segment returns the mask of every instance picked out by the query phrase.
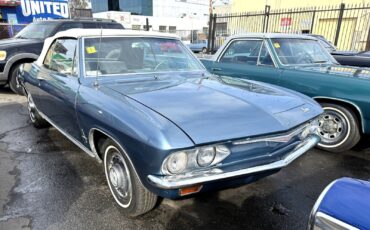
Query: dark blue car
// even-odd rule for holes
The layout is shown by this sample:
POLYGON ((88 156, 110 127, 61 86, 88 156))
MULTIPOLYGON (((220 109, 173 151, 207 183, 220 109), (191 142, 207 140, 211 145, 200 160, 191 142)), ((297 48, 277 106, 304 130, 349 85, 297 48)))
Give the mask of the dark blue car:
POLYGON ((296 92, 267 84, 233 78, 212 76, 176 36, 149 32, 106 30, 68 30, 46 40, 41 56, 35 63, 26 65, 21 68, 19 79, 27 94, 30 117, 35 127, 40 128, 51 124, 88 154, 103 162, 109 187, 115 199, 128 215, 136 216, 153 209, 158 196, 174 199, 201 192, 245 184, 276 172, 309 150, 319 142, 319 138, 315 133, 318 123, 316 118, 322 113, 321 107, 311 99, 296 92))

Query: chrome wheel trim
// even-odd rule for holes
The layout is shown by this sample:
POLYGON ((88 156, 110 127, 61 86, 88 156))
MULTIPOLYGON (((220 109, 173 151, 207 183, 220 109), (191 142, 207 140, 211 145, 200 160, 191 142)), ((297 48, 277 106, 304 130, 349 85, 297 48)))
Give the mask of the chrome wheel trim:
POLYGON ((121 207, 126 208, 131 204, 132 198, 132 184, 129 170, 125 160, 120 152, 116 147, 111 145, 107 148, 105 152, 104 163, 106 178, 111 192, 113 196, 116 201, 121 207), (108 158, 109 154, 112 156, 108 158))
POLYGON ((28 94, 28 107, 27 105, 28 109, 30 118, 33 123, 36 122, 35 114, 36 108, 34 103, 30 94, 28 94))
POLYGON ((319 127, 317 132, 321 139, 326 141, 321 141, 318 146, 326 148, 334 148, 339 146, 343 144, 348 138, 351 132, 351 128, 349 120, 347 116, 341 111, 335 108, 331 107, 323 107, 324 110, 324 114, 320 116, 319 121, 319 127), (342 139, 339 143, 333 145, 329 144, 335 142, 342 139), (328 121, 330 123, 324 123, 328 121))

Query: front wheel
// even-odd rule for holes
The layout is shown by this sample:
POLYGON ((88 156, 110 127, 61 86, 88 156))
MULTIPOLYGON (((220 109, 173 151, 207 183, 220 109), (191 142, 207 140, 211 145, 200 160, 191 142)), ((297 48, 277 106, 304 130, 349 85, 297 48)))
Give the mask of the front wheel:
POLYGON ((202 53, 205 54, 207 53, 207 48, 204 47, 202 50, 202 53))
POLYGON ((11 68, 9 82, 9 86, 11 90, 15 93, 20 95, 24 95, 25 94, 23 89, 21 85, 19 84, 18 79, 19 69, 21 64, 17 64, 11 68))
POLYGON ((151 210, 155 205, 157 200, 157 196, 146 189, 142 184, 133 166, 123 150, 114 142, 110 139, 107 139, 103 144, 101 148, 104 152, 104 166, 106 178, 111 192, 118 205, 122 207, 125 214, 133 217, 141 215, 151 210))
POLYGON ((324 150, 332 152, 342 152, 350 149, 356 145, 359 141, 361 136, 360 133, 359 124, 356 116, 351 109, 340 105, 329 103, 320 103, 324 110, 324 113, 320 116, 319 120, 319 124, 318 133, 321 138, 321 141, 318 145, 318 147, 324 150))
POLYGON ((28 110, 30 119, 34 127, 38 129, 45 128, 49 127, 50 125, 46 120, 42 118, 37 109, 30 94, 27 95, 28 103, 28 110))

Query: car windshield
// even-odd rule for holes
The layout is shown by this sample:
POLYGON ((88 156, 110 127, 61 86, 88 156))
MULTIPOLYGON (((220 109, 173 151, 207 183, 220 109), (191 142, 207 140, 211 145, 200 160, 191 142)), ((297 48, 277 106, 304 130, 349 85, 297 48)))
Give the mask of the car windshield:
POLYGON ((306 39, 286 38, 276 38, 272 40, 273 46, 279 59, 282 64, 287 65, 324 64, 330 64, 335 63, 335 61, 325 48, 321 46, 319 42, 315 40, 306 39))
POLYGON ((55 23, 36 23, 38 22, 30 24, 23 29, 15 36, 16 38, 31 39, 44 39, 51 36, 55 28, 55 23))
POLYGON ((88 76, 94 76, 98 73, 100 75, 122 74, 131 73, 165 72, 182 71, 196 71, 203 70, 203 67, 197 59, 184 47, 180 41, 174 39, 135 37, 103 37, 100 43, 100 38, 84 38, 84 54, 85 74, 88 76))

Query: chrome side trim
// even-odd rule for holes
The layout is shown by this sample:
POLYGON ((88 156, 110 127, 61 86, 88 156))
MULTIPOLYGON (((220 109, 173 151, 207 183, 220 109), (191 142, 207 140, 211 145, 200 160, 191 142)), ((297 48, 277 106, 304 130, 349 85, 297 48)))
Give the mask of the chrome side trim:
POLYGON ((324 213, 320 212, 319 211, 316 215, 316 218, 312 229, 336 229, 341 230, 339 229, 352 230, 358 230, 360 229, 353 226, 335 218, 324 213))
POLYGON ((321 139, 316 135, 310 135, 305 141, 300 144, 289 154, 284 158, 278 161, 272 163, 239 170, 230 172, 224 172, 220 169, 215 168, 195 174, 183 174, 171 176, 164 176, 148 175, 148 179, 150 183, 157 187, 164 189, 175 189, 184 187, 188 187, 194 185, 224 179, 256 173, 270 170, 282 168, 286 166, 315 146, 321 139))
POLYGON ((99 160, 100 159, 98 155, 94 153, 90 150, 87 148, 77 140, 62 129, 59 127, 50 119, 43 113, 38 110, 38 112, 42 118, 46 120, 48 122, 56 129, 81 149, 90 156, 99 160))
POLYGON ((309 217, 308 229, 311 230, 313 230, 314 219, 317 211, 323 199, 327 193, 336 182, 338 180, 335 180, 329 184, 322 192, 319 196, 313 207, 309 217))
POLYGON ((350 105, 354 106, 359 113, 361 117, 360 118, 361 120, 362 132, 365 133, 365 124, 362 112, 360 108, 355 104, 347 100, 345 100, 337 98, 321 96, 315 96, 317 97, 313 97, 313 99, 326 99, 336 101, 338 101, 350 104, 350 105))

